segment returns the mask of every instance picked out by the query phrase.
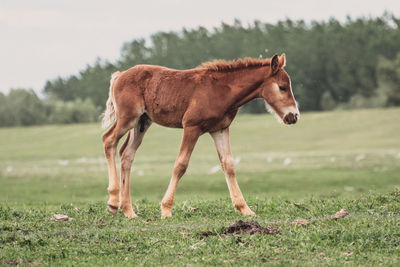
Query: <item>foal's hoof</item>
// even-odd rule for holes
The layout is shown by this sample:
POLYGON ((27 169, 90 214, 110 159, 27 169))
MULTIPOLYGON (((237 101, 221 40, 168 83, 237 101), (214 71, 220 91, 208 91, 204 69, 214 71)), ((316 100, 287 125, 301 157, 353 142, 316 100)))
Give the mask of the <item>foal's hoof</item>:
POLYGON ((132 208, 128 208, 126 209, 122 209, 123 213, 124 213, 125 217, 130 218, 134 218, 138 217, 135 213, 132 208))
POLYGON ((163 211, 163 209, 161 213, 161 218, 164 219, 170 217, 172 217, 172 214, 170 210, 163 211))
POLYGON ((242 212, 242 215, 247 216, 256 216, 256 214, 252 211, 249 209, 248 211, 242 212))
POLYGON ((245 208, 241 210, 240 211, 243 216, 255 216, 256 214, 248 207, 245 208))
POLYGON ((113 214, 117 214, 118 210, 118 207, 108 204, 108 210, 113 214))

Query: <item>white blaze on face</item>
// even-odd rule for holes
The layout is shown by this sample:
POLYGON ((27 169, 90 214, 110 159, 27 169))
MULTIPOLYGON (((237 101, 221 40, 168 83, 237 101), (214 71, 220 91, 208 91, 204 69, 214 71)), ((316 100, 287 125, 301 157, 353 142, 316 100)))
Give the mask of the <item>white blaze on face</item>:
MULTIPOLYGON (((290 113, 299 114, 298 105, 296 101, 294 101, 295 105, 294 106, 282 107, 281 108, 277 107, 276 108, 276 109, 266 101, 265 100, 265 105, 268 112, 274 114, 277 119, 279 123, 284 123, 283 120, 284 116, 290 113)), ((272 91, 280 95, 273 100, 278 103, 282 100, 283 100, 283 96, 280 93, 280 89, 277 83, 273 83, 272 87, 272 91)), ((291 80, 290 82, 290 91, 291 89, 291 80)))
MULTIPOLYGON (((295 104, 295 108, 293 112, 292 110, 293 113, 297 113, 300 118, 300 113, 298 108, 299 106, 298 102, 294 99, 295 104)), ((294 97, 293 91, 292 88, 291 81, 289 78, 290 87, 291 93, 292 91, 293 99, 294 97)))

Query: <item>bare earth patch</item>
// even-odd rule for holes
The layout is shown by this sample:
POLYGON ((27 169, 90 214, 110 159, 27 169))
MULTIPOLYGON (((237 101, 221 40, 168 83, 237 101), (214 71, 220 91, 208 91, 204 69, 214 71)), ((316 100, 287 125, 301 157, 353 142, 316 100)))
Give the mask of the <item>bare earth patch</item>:
POLYGON ((61 221, 69 221, 74 219, 66 215, 60 214, 54 214, 52 218, 51 218, 52 220, 61 221))
POLYGON ((342 208, 340 211, 336 212, 336 213, 332 218, 332 220, 335 220, 346 217, 349 215, 349 212, 346 210, 342 208))
POLYGON ((242 220, 239 220, 232 225, 228 227, 228 229, 223 233, 226 234, 240 234, 247 233, 251 235, 254 234, 259 233, 259 234, 263 233, 268 234, 274 234, 279 232, 279 227, 275 226, 265 227, 263 227, 256 221, 243 222, 242 220))
MULTIPOLYGON (((228 227, 223 231, 222 235, 230 235, 251 234, 249 235, 258 234, 275 234, 279 233, 281 227, 277 226, 262 227, 257 221, 253 221, 245 222, 241 220, 240 220, 235 222, 235 223, 228 227)), ((213 235, 217 235, 217 234, 210 231, 206 232, 202 232, 198 234, 198 236, 203 237, 211 236, 213 235)))

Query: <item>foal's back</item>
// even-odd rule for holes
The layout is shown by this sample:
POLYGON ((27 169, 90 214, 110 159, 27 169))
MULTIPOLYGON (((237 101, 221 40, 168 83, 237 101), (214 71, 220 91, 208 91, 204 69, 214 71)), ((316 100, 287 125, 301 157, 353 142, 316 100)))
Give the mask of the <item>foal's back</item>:
POLYGON ((116 83, 114 89, 114 94, 118 107, 132 108, 134 113, 141 113, 146 112, 151 119, 158 124, 169 127, 182 128, 182 124, 185 114, 189 107, 196 108, 195 106, 200 104, 203 99, 210 97, 209 92, 211 85, 205 69, 175 70, 160 66, 146 65, 137 65, 121 74, 116 83))

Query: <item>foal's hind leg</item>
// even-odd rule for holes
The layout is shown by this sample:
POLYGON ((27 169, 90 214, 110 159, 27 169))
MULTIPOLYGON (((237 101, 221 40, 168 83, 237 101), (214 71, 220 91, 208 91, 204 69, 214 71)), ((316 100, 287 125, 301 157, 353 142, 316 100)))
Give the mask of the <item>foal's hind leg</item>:
POLYGON ((146 115, 142 115, 135 127, 130 131, 126 141, 125 142, 120 151, 121 163, 121 195, 120 208, 123 212, 126 217, 131 218, 137 217, 133 210, 130 195, 130 174, 131 166, 135 156, 137 150, 141 143, 145 133, 150 126, 151 122, 146 115))
POLYGON ((248 206, 241 192, 235 176, 234 160, 231 153, 229 139, 229 128, 227 128, 222 130, 212 133, 211 134, 215 143, 223 171, 224 171, 231 197, 234 207, 238 210, 244 215, 256 215, 248 206))
POLYGON ((118 142, 123 135, 130 129, 137 119, 138 118, 132 118, 130 119, 119 119, 103 134, 102 138, 104 145, 105 155, 107 160, 108 168, 109 182, 108 191, 110 196, 108 202, 108 206, 111 213, 117 213, 119 204, 119 189, 120 191, 115 161, 116 150, 118 142))

